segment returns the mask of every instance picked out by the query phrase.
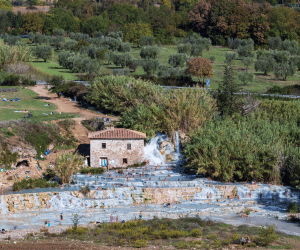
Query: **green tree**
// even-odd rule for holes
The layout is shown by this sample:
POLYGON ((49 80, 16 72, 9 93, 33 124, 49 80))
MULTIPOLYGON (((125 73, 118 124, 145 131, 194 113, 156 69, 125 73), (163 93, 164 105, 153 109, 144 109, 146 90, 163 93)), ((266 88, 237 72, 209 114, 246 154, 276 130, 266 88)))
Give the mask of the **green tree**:
POLYGON ((43 19, 40 17, 38 13, 26 13, 24 16, 23 20, 23 24, 22 28, 23 28, 25 32, 39 32, 42 30, 44 23, 43 19))
POLYGON ((176 67, 184 67, 184 66, 186 62, 187 58, 185 53, 176 53, 178 54, 174 54, 170 55, 168 62, 171 66, 176 67))
POLYGON ((139 17, 139 13, 141 10, 135 6, 130 4, 114 4, 111 9, 111 19, 113 23, 116 23, 123 26, 126 24, 131 23, 137 23, 139 17))
POLYGON ((44 60, 44 62, 45 62, 50 59, 51 59, 53 54, 53 50, 51 46, 45 45, 39 45, 35 47, 33 51, 34 56, 38 59, 40 58, 44 60))
POLYGON ((151 27, 149 24, 145 23, 137 22, 139 23, 130 23, 124 26, 123 29, 124 37, 124 41, 129 41, 127 42, 133 43, 139 46, 141 37, 146 36, 152 36, 152 32, 151 27))
POLYGON ((223 79, 221 84, 219 84, 218 91, 217 105, 221 114, 221 115, 226 114, 231 115, 240 110, 240 106, 239 99, 238 95, 234 94, 239 90, 237 83, 236 85, 236 77, 235 72, 232 65, 226 65, 225 68, 223 79))
POLYGON ((55 162, 55 167, 54 169, 59 179, 62 184, 71 182, 72 175, 78 173, 80 167, 84 165, 84 158, 76 153, 74 154, 70 153, 66 153, 60 155, 56 157, 55 162))
POLYGON ((108 19, 105 19, 101 16, 95 16, 88 18, 85 24, 84 25, 84 29, 83 27, 84 32, 92 36, 93 36, 96 31, 100 31, 104 33, 106 33, 108 28, 110 24, 108 19))
POLYGON ((159 48, 156 46, 145 46, 147 47, 143 47, 140 53, 141 58, 146 59, 144 60, 156 59, 158 55, 159 51, 159 48))

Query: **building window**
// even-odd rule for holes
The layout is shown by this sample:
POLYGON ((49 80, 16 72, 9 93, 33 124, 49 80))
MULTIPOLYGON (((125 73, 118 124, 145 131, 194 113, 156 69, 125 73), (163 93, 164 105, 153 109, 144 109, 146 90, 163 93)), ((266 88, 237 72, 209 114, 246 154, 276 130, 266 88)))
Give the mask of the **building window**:
POLYGON ((102 149, 106 149, 106 143, 102 143, 102 149))
POLYGON ((128 143, 127 145, 127 149, 130 150, 131 150, 131 143, 128 143))
POLYGON ((123 164, 127 164, 127 158, 123 158, 123 164))

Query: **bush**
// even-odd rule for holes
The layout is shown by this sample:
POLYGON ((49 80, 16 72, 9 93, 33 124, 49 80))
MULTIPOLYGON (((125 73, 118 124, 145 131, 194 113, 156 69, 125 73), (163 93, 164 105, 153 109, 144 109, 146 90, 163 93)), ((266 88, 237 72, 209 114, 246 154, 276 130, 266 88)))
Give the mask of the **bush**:
POLYGON ((197 228, 193 229, 192 229, 190 233, 191 236, 194 237, 198 237, 202 235, 202 233, 200 229, 195 229, 197 228))
POLYGON ((134 243, 134 247, 139 248, 147 246, 147 241, 142 239, 139 240, 138 238, 134 243))
POLYGON ((142 36, 140 39, 140 46, 144 47, 145 46, 153 46, 155 44, 154 37, 152 36, 142 36))
POLYGON ((121 31, 116 31, 112 32, 109 32, 107 36, 112 38, 122 40, 123 38, 123 32, 121 31))
POLYGON ((216 57, 214 56, 210 56, 209 59, 212 63, 215 61, 216 57))
POLYGON ((89 194, 90 190, 90 189, 89 185, 84 186, 86 187, 80 187, 79 193, 80 192, 85 196, 87 196, 89 194))
POLYGON ((14 182, 13 187, 13 191, 20 191, 24 189, 29 189, 42 188, 59 187, 58 183, 54 182, 47 182, 47 180, 45 179, 34 179, 28 178, 30 179, 23 179, 20 181, 18 181, 14 182))
POLYGON ((8 148, 7 144, 5 143, 1 145, 0 162, 0 166, 3 166, 7 168, 5 169, 9 169, 11 168, 11 164, 16 163, 18 158, 18 153, 16 152, 12 153, 8 148))
POLYGON ((22 81, 22 85, 29 86, 35 86, 36 85, 36 81, 34 81, 29 79, 25 79, 23 80, 22 81))
POLYGON ((55 178, 56 174, 54 170, 55 169, 50 168, 47 168, 44 174, 44 178, 48 181, 53 180, 51 179, 55 178))
POLYGON ((80 172, 82 174, 102 174, 104 173, 104 169, 101 167, 97 168, 82 168, 80 172))
POLYGON ((299 211, 299 207, 298 203, 294 202, 290 203, 287 209, 287 212, 290 213, 298 213, 299 211))
POLYGON ((275 231, 276 228, 275 225, 267 226, 261 226, 261 228, 259 230, 258 238, 256 239, 256 243, 261 246, 265 247, 269 245, 271 243, 277 240, 278 238, 278 236, 275 231))
POLYGON ((1 84, 3 86, 15 86, 20 85, 20 76, 15 74, 8 74, 10 75, 6 76, 4 80, 1 84))
POLYGON ((154 59, 158 56, 159 50, 160 49, 156 46, 146 46, 144 47, 143 47, 140 53, 141 58, 145 59, 146 60, 154 59))

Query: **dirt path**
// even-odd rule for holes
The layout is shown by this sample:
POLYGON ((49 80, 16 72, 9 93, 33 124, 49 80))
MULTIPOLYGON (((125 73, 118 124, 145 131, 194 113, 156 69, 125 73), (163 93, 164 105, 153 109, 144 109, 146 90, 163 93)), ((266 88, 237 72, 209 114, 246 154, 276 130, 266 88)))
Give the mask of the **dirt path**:
POLYGON ((37 85, 33 87, 30 88, 40 96, 40 97, 51 98, 47 100, 44 102, 56 104, 57 108, 58 113, 59 112, 70 113, 74 113, 80 115, 80 117, 76 118, 75 119, 79 121, 92 118, 99 117, 111 118, 113 120, 117 120, 117 118, 116 117, 112 117, 94 112, 88 109, 83 108, 76 103, 76 102, 72 101, 71 102, 69 98, 63 98, 65 97, 58 98, 56 94, 52 93, 49 92, 45 87, 45 85, 37 85))

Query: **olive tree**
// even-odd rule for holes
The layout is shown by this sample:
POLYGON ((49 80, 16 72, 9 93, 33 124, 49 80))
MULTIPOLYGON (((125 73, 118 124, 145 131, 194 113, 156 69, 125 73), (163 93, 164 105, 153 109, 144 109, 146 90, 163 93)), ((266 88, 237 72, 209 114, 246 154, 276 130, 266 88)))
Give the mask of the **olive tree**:
POLYGON ((38 45, 37 47, 33 49, 33 53, 36 58, 38 59, 40 58, 44 60, 45 62, 52 57, 53 51, 52 47, 48 45, 38 45))
POLYGON ((168 62, 171 66, 176 67, 184 67, 185 64, 187 59, 186 54, 182 53, 177 53, 179 54, 172 54, 169 59, 168 62))
POLYGON ((157 58, 159 52, 159 48, 156 46, 147 46, 143 47, 140 53, 141 58, 146 59, 144 60, 156 59, 156 56, 157 58))

